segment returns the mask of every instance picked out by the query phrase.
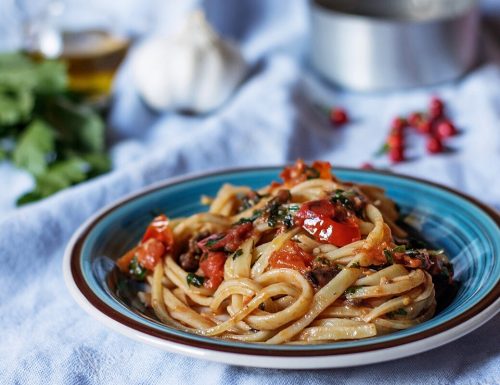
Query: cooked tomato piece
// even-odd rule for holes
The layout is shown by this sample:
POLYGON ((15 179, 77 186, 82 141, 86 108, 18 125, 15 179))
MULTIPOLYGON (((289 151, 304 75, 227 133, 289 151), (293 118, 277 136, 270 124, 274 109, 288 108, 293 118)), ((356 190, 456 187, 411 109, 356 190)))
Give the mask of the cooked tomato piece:
POLYGON ((171 251, 173 246, 174 240, 173 233, 169 225, 169 221, 166 215, 162 214, 154 218, 147 228, 144 235, 142 239, 142 244, 150 239, 155 239, 163 244, 167 251, 171 251))
POLYGON ((161 259, 165 253, 166 249, 162 242, 154 238, 150 238, 145 242, 138 247, 136 253, 139 264, 145 268, 149 270, 153 270, 157 263, 161 261, 161 259))
POLYGON ((137 250, 137 247, 134 247, 117 260, 116 263, 118 267, 121 271, 125 273, 129 271, 129 267, 130 263, 136 254, 137 250))
POLYGON ((272 254, 269 260, 269 265, 273 268, 289 268, 297 270, 303 273, 310 267, 314 258, 313 256, 306 252, 295 242, 288 240, 290 241, 285 242, 283 246, 272 254))
POLYGON ((295 216, 294 221, 296 225, 300 226, 314 237, 318 241, 331 244, 340 247, 361 239, 361 235, 358 223, 356 218, 351 216, 346 218, 343 222, 334 221, 335 213, 335 206, 329 201, 324 199, 320 200, 307 202, 303 204, 295 216))
POLYGON ((316 161, 310 166, 306 165, 302 159, 299 159, 293 166, 285 167, 280 176, 283 179, 284 183, 287 187, 291 187, 295 185, 305 181, 309 179, 313 179, 318 178, 328 180, 332 180, 331 167, 329 162, 316 161))
POLYGON ((207 255, 202 257, 199 265, 205 276, 204 286, 209 289, 216 289, 220 285, 224 278, 224 265, 226 261, 226 254, 223 252, 209 252, 207 255))

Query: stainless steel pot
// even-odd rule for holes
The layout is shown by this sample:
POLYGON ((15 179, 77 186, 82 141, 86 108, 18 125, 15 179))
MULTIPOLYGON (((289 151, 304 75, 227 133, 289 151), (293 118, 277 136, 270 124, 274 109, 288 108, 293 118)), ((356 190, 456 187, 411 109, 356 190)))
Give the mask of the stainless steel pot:
POLYGON ((387 90, 426 85, 453 79, 463 74, 474 64, 476 57, 479 22, 479 17, 477 0, 312 0, 311 29, 311 62, 318 72, 333 83, 352 90, 365 91, 387 90))

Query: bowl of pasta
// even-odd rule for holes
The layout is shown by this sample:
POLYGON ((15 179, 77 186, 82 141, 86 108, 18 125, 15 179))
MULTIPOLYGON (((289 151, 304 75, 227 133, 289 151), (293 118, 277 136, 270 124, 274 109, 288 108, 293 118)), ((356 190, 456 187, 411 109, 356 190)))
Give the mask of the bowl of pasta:
POLYGON ((230 364, 276 368, 319 368, 352 366, 397 359, 428 350, 452 341, 475 329, 495 315, 500 307, 500 217, 494 211, 469 197, 436 184, 386 172, 339 168, 332 171, 329 162, 316 161, 310 164, 299 160, 290 166, 230 170, 161 182, 110 205, 84 223, 72 238, 66 250, 63 266, 66 283, 75 300, 89 313, 113 329, 129 337, 172 352, 230 364))

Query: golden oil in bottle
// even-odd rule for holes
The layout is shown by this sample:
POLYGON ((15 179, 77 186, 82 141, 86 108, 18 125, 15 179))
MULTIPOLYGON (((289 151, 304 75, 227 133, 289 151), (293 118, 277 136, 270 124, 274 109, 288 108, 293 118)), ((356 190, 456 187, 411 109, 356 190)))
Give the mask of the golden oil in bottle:
POLYGON ((69 79, 69 85, 71 90, 85 93, 91 98, 98 98, 108 96, 111 90, 114 75, 125 56, 130 45, 130 39, 124 37, 120 37, 104 30, 86 30, 82 31, 72 32, 67 31, 62 33, 63 45, 62 52, 60 58, 65 61, 68 67, 69 79))

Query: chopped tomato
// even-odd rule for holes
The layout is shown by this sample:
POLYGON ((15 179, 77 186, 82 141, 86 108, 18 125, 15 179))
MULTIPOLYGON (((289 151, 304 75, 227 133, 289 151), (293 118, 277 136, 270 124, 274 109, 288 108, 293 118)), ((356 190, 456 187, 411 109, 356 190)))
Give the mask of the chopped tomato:
POLYGON ((314 161, 312 165, 312 168, 316 169, 319 173, 319 177, 320 179, 331 180, 333 179, 331 170, 332 168, 331 164, 329 162, 321 161, 314 161))
POLYGON ((129 271, 129 267, 130 263, 136 254, 137 250, 137 247, 134 247, 117 260, 116 263, 118 267, 121 271, 125 273, 129 271))
POLYGON ((142 243, 143 243, 150 239, 155 239, 163 244, 167 251, 171 251, 173 246, 174 240, 173 234, 171 229, 169 226, 169 221, 167 217, 163 213, 154 218, 147 228, 144 235, 142 239, 142 243))
POLYGON ((232 252, 236 251, 243 242, 250 236, 253 229, 253 225, 250 221, 233 227, 229 229, 226 233, 212 235, 204 239, 197 244, 204 251, 218 251, 223 250, 228 252, 232 252))
POLYGON ((220 285, 224 278, 224 266, 226 259, 226 254, 223 252, 209 252, 207 256, 202 258, 199 265, 205 276, 204 286, 209 289, 216 289, 220 285))
POLYGON ((356 219, 353 217, 349 217, 343 222, 334 221, 335 211, 335 206, 329 201, 324 199, 320 200, 307 202, 303 204, 295 216, 294 221, 296 225, 300 226, 314 237, 318 241, 331 244, 340 247, 361 239, 360 229, 356 219))
POLYGON ((283 179, 284 183, 287 187, 291 187, 295 185, 305 181, 309 179, 313 179, 318 178, 328 180, 332 180, 331 167, 330 163, 328 162, 317 161, 313 162, 312 166, 307 166, 302 159, 299 159, 293 166, 285 167, 280 176, 283 179))
POLYGON ((162 258, 166 251, 165 246, 159 241, 153 238, 151 238, 137 248, 136 254, 138 259, 139 264, 143 267, 149 270, 153 270, 157 263, 161 261, 161 257, 162 258))
POLYGON ((269 260, 269 265, 273 268, 289 268, 297 270, 302 273, 306 271, 311 265, 314 257, 306 252, 295 242, 288 240, 290 241, 285 242, 283 246, 272 254, 269 260))

